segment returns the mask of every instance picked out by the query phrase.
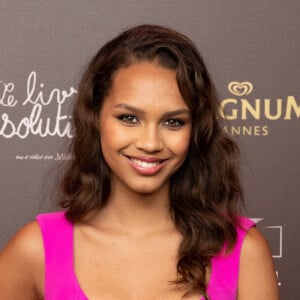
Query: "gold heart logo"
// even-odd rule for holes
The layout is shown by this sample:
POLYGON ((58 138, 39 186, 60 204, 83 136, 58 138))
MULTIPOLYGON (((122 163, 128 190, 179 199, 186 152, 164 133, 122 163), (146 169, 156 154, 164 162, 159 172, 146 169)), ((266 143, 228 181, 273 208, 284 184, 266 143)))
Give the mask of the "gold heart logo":
POLYGON ((238 96, 242 96, 247 95, 251 93, 253 89, 253 86, 251 82, 230 82, 228 85, 228 89, 230 92, 231 93, 238 96))

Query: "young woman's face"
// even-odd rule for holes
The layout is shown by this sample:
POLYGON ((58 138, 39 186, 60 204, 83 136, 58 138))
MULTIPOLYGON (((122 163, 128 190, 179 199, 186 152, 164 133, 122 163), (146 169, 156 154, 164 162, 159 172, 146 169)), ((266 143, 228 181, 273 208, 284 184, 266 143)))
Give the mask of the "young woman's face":
POLYGON ((143 62, 118 70, 114 77, 111 89, 103 104, 100 114, 100 137, 103 154, 106 161, 111 170, 111 179, 112 189, 121 186, 138 193, 153 193, 168 187, 170 177, 184 162, 188 150, 191 132, 191 122, 189 109, 182 98, 177 85, 175 72, 149 62, 143 62))

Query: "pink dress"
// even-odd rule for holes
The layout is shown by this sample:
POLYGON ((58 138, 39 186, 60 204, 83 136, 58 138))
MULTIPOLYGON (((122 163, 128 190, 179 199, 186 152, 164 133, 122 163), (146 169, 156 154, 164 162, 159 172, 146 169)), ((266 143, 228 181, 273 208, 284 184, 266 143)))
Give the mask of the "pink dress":
MULTIPOLYGON (((55 212, 38 215, 36 218, 41 230, 44 244, 45 254, 45 271, 44 296, 45 300, 87 300, 88 298, 81 289, 74 270, 73 241, 73 236, 74 226, 66 218, 64 212, 55 212)), ((241 216, 240 221, 244 229, 237 228, 238 236, 237 242, 233 250, 227 256, 219 255, 212 259, 212 272, 208 287, 208 294, 211 300, 232 300, 236 299, 236 294, 238 282, 239 264, 240 253, 243 240, 247 232, 255 224, 250 220, 241 216)))

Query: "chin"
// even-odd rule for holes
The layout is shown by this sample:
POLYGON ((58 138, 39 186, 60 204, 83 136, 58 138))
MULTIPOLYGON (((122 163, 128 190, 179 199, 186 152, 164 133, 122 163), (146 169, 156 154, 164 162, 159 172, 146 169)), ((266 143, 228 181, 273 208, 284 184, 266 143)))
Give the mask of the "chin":
POLYGON ((160 192, 164 189, 167 188, 167 185, 154 186, 152 185, 141 185, 143 186, 139 186, 131 187, 132 192, 143 195, 149 195, 154 194, 158 192, 160 192))

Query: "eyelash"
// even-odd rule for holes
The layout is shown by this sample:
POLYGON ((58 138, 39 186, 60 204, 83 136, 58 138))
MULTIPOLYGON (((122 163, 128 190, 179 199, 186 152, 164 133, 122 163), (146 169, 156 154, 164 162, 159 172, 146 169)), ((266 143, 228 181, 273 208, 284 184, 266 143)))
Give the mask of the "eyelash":
MULTIPOLYGON (((172 118, 165 120, 164 123, 168 128, 175 130, 180 128, 186 124, 187 123, 183 120, 179 118, 172 118)), ((139 122, 139 120, 135 115, 127 114, 123 114, 117 117, 120 121, 125 123, 129 125, 134 125, 139 122)))
POLYGON ((166 125, 170 128, 174 129, 178 129, 185 125, 187 123, 183 120, 178 118, 169 118, 171 119, 167 119, 165 123, 170 122, 174 123, 173 124, 169 123, 169 125, 166 125))
POLYGON ((126 114, 124 114, 117 117, 120 121, 121 121, 127 124, 136 124, 138 122, 138 118, 134 115, 126 114), (132 120, 135 119, 135 121, 132 120))

